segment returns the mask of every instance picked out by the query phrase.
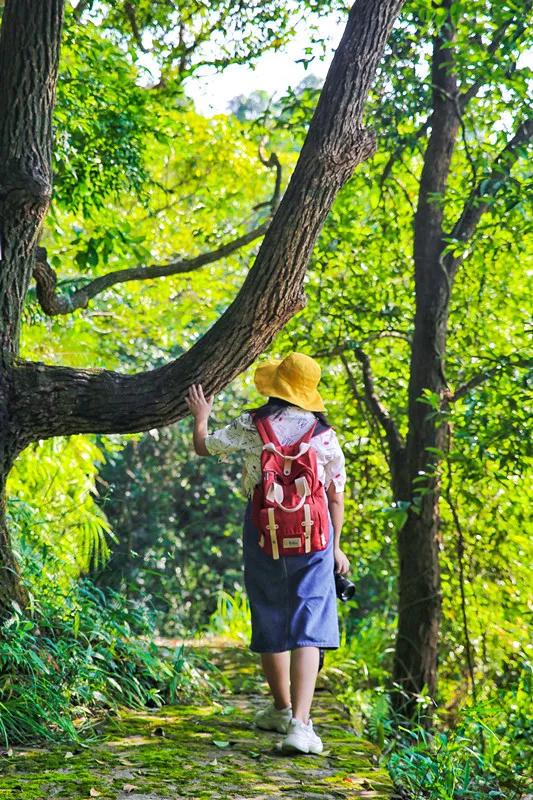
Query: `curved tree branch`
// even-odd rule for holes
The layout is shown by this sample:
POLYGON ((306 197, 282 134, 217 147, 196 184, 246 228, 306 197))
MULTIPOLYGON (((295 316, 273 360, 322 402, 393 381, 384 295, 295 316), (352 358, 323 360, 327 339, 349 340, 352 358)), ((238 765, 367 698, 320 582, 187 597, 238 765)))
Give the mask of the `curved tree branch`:
POLYGON ((339 355, 345 370, 348 383, 353 396, 358 403, 362 413, 366 420, 371 433, 375 429, 377 438, 379 441, 382 452, 390 471, 392 472, 391 455, 388 443, 384 440, 379 422, 373 412, 364 393, 361 393, 357 380, 353 373, 347 358, 342 351, 339 355))
POLYGON ((404 448, 404 442, 400 434, 394 419, 385 407, 379 397, 376 390, 369 357, 361 348, 356 347, 353 351, 361 365, 363 377, 364 392, 367 405, 382 427, 386 435, 392 459, 396 458, 397 453, 404 448))
POLYGON ((406 498, 406 476, 405 465, 406 447, 394 420, 380 400, 375 389, 373 377, 368 356, 359 347, 353 351, 361 364, 363 373, 363 384, 364 390, 362 399, 346 355, 342 351, 339 355, 344 366, 352 392, 359 403, 363 398, 364 404, 370 415, 369 429, 375 425, 378 439, 390 472, 390 480, 393 496, 396 501, 406 498), (386 443, 383 439, 381 429, 385 433, 386 443))
MULTIPOLYGON (((508 18, 497 28, 490 43, 483 52, 487 61, 489 61, 499 48, 501 44, 505 41, 507 32, 513 23, 516 25, 515 30, 509 38, 510 43, 516 41, 520 36, 528 28, 528 19, 531 9, 531 0, 527 0, 523 9, 523 13, 518 19, 514 18, 508 18)), ((458 94, 458 106, 461 114, 463 113, 469 101, 475 97, 480 89, 487 84, 487 77, 483 76, 468 87, 458 94)))
POLYGON ((91 299, 112 286, 131 281, 148 280, 191 272, 228 256, 264 235, 268 229, 268 221, 246 234, 213 250, 194 257, 178 260, 165 265, 140 266, 118 270, 96 278, 69 295, 57 295, 57 275, 47 261, 47 250, 38 246, 35 251, 35 261, 33 273, 36 283, 37 297, 43 310, 50 316, 70 313, 78 309, 87 307, 91 299))
POLYGON ((132 2, 128 1, 124 3, 124 13, 129 23, 135 40, 142 53, 146 53, 150 52, 150 48, 146 48, 143 44, 141 31, 139 29, 136 16, 135 7, 132 2))
POLYGON ((314 244, 335 197, 357 165, 375 152, 375 136, 361 127, 364 105, 388 36, 404 0, 356 0, 350 12, 345 32, 336 51, 293 175, 260 248, 254 264, 234 301, 207 333, 186 353, 176 360, 156 370, 129 375, 103 370, 92 370, 19 362, 11 372, 13 422, 18 433, 18 448, 33 440, 57 435, 86 432, 134 432, 170 424, 189 413, 183 396, 192 382, 202 382, 207 393, 217 392, 242 371, 267 347, 275 334, 306 303, 302 285, 314 244))
MULTIPOLYGON (((520 155, 521 148, 529 143, 533 137, 533 117, 521 123, 514 135, 495 160, 490 174, 479 182, 464 205, 462 212, 449 235, 450 239, 465 243, 472 237, 482 216, 489 207, 492 199, 503 182, 509 179, 512 167, 520 155)), ((463 258, 461 255, 456 257, 448 253, 444 258, 444 263, 449 273, 453 275, 463 258)))
MULTIPOLYGON (((71 313, 78 309, 87 307, 91 299, 110 287, 118 284, 136 280, 150 280, 194 271, 206 265, 225 258, 264 235, 268 229, 269 221, 267 220, 256 228, 237 238, 220 246, 214 250, 189 258, 180 259, 165 265, 138 266, 115 271, 96 278, 69 295, 58 295, 57 290, 57 275, 47 260, 47 250, 42 247, 36 247, 33 274, 36 283, 37 297, 43 311, 51 316, 71 313)), ((281 165, 276 154, 272 153, 268 159, 261 155, 262 164, 276 170, 275 188, 269 204, 273 214, 279 204, 281 185, 281 165)))
POLYGON ((453 393, 449 393, 445 395, 445 399, 446 403, 453 403, 460 399, 473 389, 495 376, 504 372, 508 369, 513 369, 517 367, 531 368, 532 364, 532 360, 527 358, 520 358, 516 360, 509 359, 503 360, 499 363, 483 372, 473 376, 463 384, 457 387, 453 393))

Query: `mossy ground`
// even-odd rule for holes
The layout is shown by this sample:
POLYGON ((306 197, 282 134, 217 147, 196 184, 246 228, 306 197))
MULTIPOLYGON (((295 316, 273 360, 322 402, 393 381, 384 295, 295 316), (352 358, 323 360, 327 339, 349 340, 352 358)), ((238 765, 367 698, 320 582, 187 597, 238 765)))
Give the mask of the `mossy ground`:
POLYGON ((18 748, 0 761, 0 800, 85 800, 95 796, 111 800, 204 800, 284 797, 326 800, 337 798, 392 798, 393 788, 386 771, 378 765, 376 748, 368 742, 355 736, 342 709, 327 691, 318 687, 313 708, 313 722, 325 744, 323 755, 287 757, 274 748, 283 735, 254 729, 251 723, 252 713, 266 702, 267 688, 259 673, 257 656, 245 648, 219 642, 216 646, 197 645, 224 671, 225 685, 218 700, 200 705, 181 704, 150 711, 125 710, 107 721, 97 739, 86 747, 18 748))

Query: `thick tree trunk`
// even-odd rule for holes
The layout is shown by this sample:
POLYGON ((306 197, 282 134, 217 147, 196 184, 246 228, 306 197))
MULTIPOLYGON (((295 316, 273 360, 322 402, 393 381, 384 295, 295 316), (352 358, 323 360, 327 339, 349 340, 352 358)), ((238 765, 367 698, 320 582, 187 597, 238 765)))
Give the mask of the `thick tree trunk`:
POLYGON ((51 198, 52 115, 59 55, 60 34, 63 16, 63 0, 47 0, 43 3, 32 0, 8 0, 5 7, 0 34, 0 235, 2 251, 0 265, 0 312, 2 324, 0 346, 4 359, 18 351, 20 318, 25 295, 32 273, 34 249, 39 237, 40 228, 51 198))
MULTIPOLYGON (((433 697, 437 676, 437 654, 441 601, 439 563, 439 504, 438 455, 431 448, 444 449, 444 427, 427 403, 421 402, 425 389, 440 398, 446 386, 444 370, 448 312, 452 279, 443 262, 443 204, 450 165, 459 125, 456 106, 457 90, 453 60, 454 29, 449 15, 434 43, 432 78, 434 90, 430 137, 425 155, 415 220, 414 245, 416 305, 414 333, 411 355, 408 406, 409 424, 406 447, 406 465, 409 496, 405 498, 411 502, 407 520, 398 537, 399 565, 399 615, 393 675, 393 680, 399 688, 394 697, 397 709, 411 717, 417 707, 416 696, 426 688, 433 697)), ((443 6, 450 8, 453 0, 444 0, 443 6)))
POLYGON ((21 448, 22 435, 13 420, 13 394, 12 365, 19 348, 19 328, 24 299, 32 273, 34 251, 51 196, 51 175, 52 119, 63 13, 63 0, 47 0, 43 3, 32 0, 8 0, 5 6, 0 35, 0 359, 0 614, 9 610, 12 599, 23 605, 27 596, 21 583, 6 524, 5 511, 5 478, 14 459, 21 448))
MULTIPOLYGON (((335 197, 358 163, 369 157, 375 149, 374 136, 361 128, 364 105, 388 36, 404 0, 356 0, 349 15, 347 27, 334 58, 291 181, 258 253, 257 259, 236 299, 213 327, 186 355, 160 369, 136 375, 123 375, 104 370, 83 370, 24 363, 11 367, 11 358, 17 351, 20 314, 31 271, 31 258, 50 195, 51 121, 63 6, 62 0, 7 0, 0 39, 0 231, 6 255, 0 288, 5 360, 1 362, 5 429, 17 452, 30 441, 56 435, 85 432, 133 432, 169 424, 189 413, 183 399, 189 384, 200 380, 208 393, 220 390, 262 352, 279 329, 304 303, 302 283, 314 243, 335 197)), ((14 561, 9 552, 4 568, 14 561)))

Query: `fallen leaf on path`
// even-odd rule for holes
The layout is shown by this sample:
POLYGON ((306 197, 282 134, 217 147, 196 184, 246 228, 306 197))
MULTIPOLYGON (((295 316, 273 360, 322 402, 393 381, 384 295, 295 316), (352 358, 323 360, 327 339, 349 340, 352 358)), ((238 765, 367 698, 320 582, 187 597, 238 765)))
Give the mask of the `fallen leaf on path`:
POLYGON ((89 795, 90 793, 90 797, 100 797, 101 795, 101 794, 98 790, 93 787, 90 790, 89 795))
POLYGON ((365 778, 360 778, 356 776, 346 776, 342 779, 346 782, 359 784, 363 789, 372 789, 372 784, 365 778))
POLYGON ((134 791, 138 787, 132 784, 127 783, 125 784, 124 784, 122 788, 124 792, 130 793, 134 791))
POLYGON ((64 756, 65 759, 69 759, 74 757, 74 755, 71 751, 67 751, 64 756))
POLYGON ((219 740, 213 740, 213 744, 220 748, 226 748, 230 746, 230 742, 229 741, 219 740))
POLYGON ((217 759, 215 759, 217 758, 213 759, 213 761, 209 762, 211 766, 212 765, 217 765, 218 763, 217 759))

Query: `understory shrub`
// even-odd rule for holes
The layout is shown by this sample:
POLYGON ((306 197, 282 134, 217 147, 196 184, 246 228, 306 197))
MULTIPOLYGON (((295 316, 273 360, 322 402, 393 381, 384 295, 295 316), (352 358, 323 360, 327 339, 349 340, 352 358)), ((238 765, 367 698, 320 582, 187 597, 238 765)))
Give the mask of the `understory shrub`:
MULTIPOLYGON (((532 681, 531 665, 525 661, 503 686, 486 686, 483 697, 476 701, 466 700, 451 723, 439 718, 439 708, 435 717, 434 728, 430 731, 423 725, 412 722, 409 726, 394 717, 386 690, 382 686, 376 689, 365 718, 367 735, 379 744, 391 776, 401 796, 413 800, 518 800, 526 796, 528 768, 532 761, 533 722, 530 712, 532 681)), ((425 705, 428 698, 420 697, 421 706, 425 705)))
POLYGON ((498 695, 463 708, 452 729, 438 730, 431 734, 418 725, 411 729, 398 727, 396 735, 387 741, 387 761, 390 773, 395 783, 409 797, 431 800, 518 800, 526 795, 528 766, 532 763, 531 747, 533 728, 529 710, 531 691, 531 672, 528 666, 523 672, 514 690, 504 695, 498 695))
POLYGON ((38 600, 33 599, 28 609, 23 610, 13 603, 13 613, 0 625, 0 735, 6 745, 25 742, 36 738, 53 739, 77 739, 101 713, 111 712, 120 706, 137 707, 153 707, 176 700, 180 694, 201 693, 210 695, 217 690, 211 672, 216 669, 203 659, 180 646, 164 653, 153 641, 153 621, 151 612, 145 607, 127 600, 113 590, 102 591, 87 579, 80 579, 66 592, 52 586, 39 585, 38 600))

